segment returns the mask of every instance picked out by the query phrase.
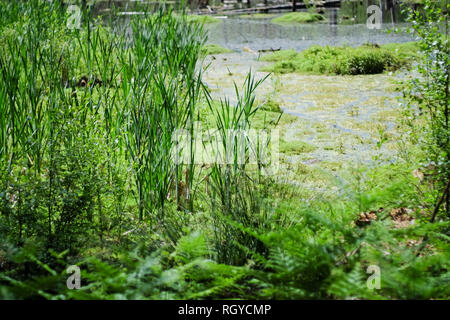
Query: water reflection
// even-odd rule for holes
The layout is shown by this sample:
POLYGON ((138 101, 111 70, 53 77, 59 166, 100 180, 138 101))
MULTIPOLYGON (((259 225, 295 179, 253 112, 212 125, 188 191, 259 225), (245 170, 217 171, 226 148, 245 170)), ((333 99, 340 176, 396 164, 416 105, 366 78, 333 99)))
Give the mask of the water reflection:
MULTIPOLYGON (((400 28, 407 27, 399 6, 394 6, 394 0, 363 0, 361 1, 343 1, 334 8, 320 9, 328 21, 324 23, 289 25, 291 26, 273 24, 271 20, 273 16, 263 19, 250 19, 242 16, 232 15, 218 23, 205 26, 209 33, 209 42, 221 45, 235 51, 242 51, 243 47, 249 47, 254 50, 260 50, 274 48, 303 50, 314 44, 323 45, 344 45, 357 46, 368 42, 380 44, 392 42, 404 42, 413 40, 409 34, 387 34, 386 31, 394 25, 400 28), (367 15, 367 7, 374 4, 382 7, 382 29, 368 29, 366 25, 367 15)), ((98 13, 107 11, 110 5, 118 7, 121 12, 137 10, 137 1, 102 1, 96 9, 98 13)), ((264 0, 252 1, 250 6, 254 7, 264 3, 271 5, 283 3, 285 0, 268 1, 264 0)), ((220 5, 220 0, 210 0, 209 5, 220 5)), ((127 24, 130 16, 123 16, 122 24, 127 24)), ((242 2, 235 2, 234 7, 242 6, 242 2)), ((190 1, 194 11, 197 2, 190 1)), ((153 5, 160 5, 160 2, 152 2, 153 5)), ((279 16, 288 11, 278 12, 279 16)))
POLYGON ((329 9, 329 24, 331 35, 332 33, 335 37, 337 34, 337 16, 338 18, 337 12, 338 12, 337 8, 333 8, 329 9))
MULTIPOLYGON (((391 28, 391 24, 383 24, 381 29, 368 29, 365 24, 348 24, 340 25, 336 23, 337 15, 336 8, 329 11, 329 23, 292 25, 290 26, 283 26, 271 23, 270 20, 255 20, 236 18, 225 19, 222 23, 207 26, 209 33, 209 42, 219 44, 230 49, 237 51, 241 51, 244 46, 249 47, 254 50, 259 50, 273 48, 303 50, 314 44, 323 45, 341 45, 346 44, 351 46, 355 46, 367 43, 374 43, 381 44, 393 42, 404 42, 412 40, 411 36, 405 33, 401 34, 387 34, 387 30, 391 28)), ((400 28, 406 27, 407 24, 401 23, 396 26, 400 28)))

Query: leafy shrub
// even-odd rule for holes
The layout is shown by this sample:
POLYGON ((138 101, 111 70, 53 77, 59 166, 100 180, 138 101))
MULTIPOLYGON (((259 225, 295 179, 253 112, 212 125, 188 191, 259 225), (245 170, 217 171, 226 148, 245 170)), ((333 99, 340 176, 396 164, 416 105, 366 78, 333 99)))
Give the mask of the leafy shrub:
POLYGON ((430 196, 434 209, 431 221, 434 221, 440 212, 445 213, 446 217, 450 217, 450 139, 449 88, 450 76, 449 67, 450 50, 448 32, 448 12, 450 4, 438 3, 426 0, 423 9, 409 12, 409 20, 413 22, 411 32, 416 35, 423 55, 418 64, 417 71, 420 76, 405 82, 405 88, 404 93, 407 99, 406 110, 407 122, 412 128, 413 136, 427 151, 427 155, 423 165, 425 171, 433 177, 431 182, 435 187, 430 196))

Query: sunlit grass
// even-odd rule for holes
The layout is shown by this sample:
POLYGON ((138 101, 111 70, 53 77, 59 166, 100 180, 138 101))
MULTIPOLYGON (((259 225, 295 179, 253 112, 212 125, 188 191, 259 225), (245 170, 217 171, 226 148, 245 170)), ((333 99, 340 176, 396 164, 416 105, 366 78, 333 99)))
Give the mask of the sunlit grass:
POLYGON ((279 17, 272 19, 272 22, 278 24, 299 24, 308 23, 319 22, 325 20, 325 18, 321 15, 317 13, 303 12, 290 12, 292 13, 285 14, 279 17))
POLYGON ((372 45, 364 45, 356 48, 348 47, 329 47, 313 46, 301 52, 297 52, 293 50, 283 50, 261 57, 262 61, 276 62, 262 70, 279 73, 290 73, 294 72, 318 74, 336 74, 345 75, 372 74, 381 73, 385 71, 393 71, 407 65, 413 60, 418 57, 418 47, 413 43, 405 44, 392 44, 380 46, 372 45))

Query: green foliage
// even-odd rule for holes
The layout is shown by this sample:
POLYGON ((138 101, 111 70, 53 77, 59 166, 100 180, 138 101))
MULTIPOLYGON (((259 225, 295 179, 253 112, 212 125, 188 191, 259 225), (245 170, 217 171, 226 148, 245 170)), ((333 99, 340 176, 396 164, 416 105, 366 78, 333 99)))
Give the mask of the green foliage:
POLYGON ((440 210, 441 205, 448 218, 450 214, 450 132, 449 123, 450 119, 449 106, 449 58, 450 50, 448 34, 448 18, 447 13, 450 8, 449 4, 444 8, 432 1, 425 1, 425 6, 421 9, 410 12, 409 20, 412 21, 412 32, 419 38, 418 43, 423 53, 423 57, 418 65, 417 70, 420 75, 405 83, 405 93, 407 105, 406 111, 407 121, 413 130, 414 136, 427 149, 427 157, 423 163, 424 170, 433 175, 434 190, 432 192, 434 211, 432 222, 440 210))
POLYGON ((391 52, 395 53, 402 63, 407 63, 412 60, 416 61, 417 60, 421 57, 420 52, 420 48, 417 42, 406 42, 404 43, 389 43, 381 45, 379 46, 382 48, 390 51, 391 52))
POLYGON ((365 45, 357 48, 345 47, 329 47, 313 46, 302 52, 297 52, 293 50, 287 50, 279 51, 261 58, 264 61, 276 62, 271 66, 267 67, 263 70, 278 73, 287 73, 296 72, 320 74, 354 75, 361 74, 372 74, 381 73, 385 71, 395 70, 408 64, 408 58, 417 56, 417 49, 413 43, 384 46, 365 45))
MULTIPOLYGON (((237 284, 246 274, 246 269, 217 264, 206 258, 206 245, 202 234, 192 234, 181 239, 175 251, 171 252, 163 247, 153 252, 145 252, 144 256, 139 252, 139 248, 131 252, 124 252, 117 256, 122 258, 103 261, 92 257, 76 263, 81 268, 82 287, 78 290, 68 290, 65 284, 66 275, 65 270, 55 270, 36 259, 34 251, 23 249, 14 253, 11 259, 17 263, 27 261, 40 268, 43 275, 32 280, 17 281, 7 274, 0 275, 0 298, 32 298, 63 299, 194 299, 217 297, 226 297, 243 293, 237 284), (9 284, 6 286, 2 285, 2 281, 9 284)), ((63 256, 56 256, 58 262, 54 265, 59 266, 64 260, 63 256)))
MULTIPOLYGON (((417 18, 416 31, 423 40, 418 43, 427 57, 419 71, 424 75, 410 85, 417 108, 412 108, 419 124, 425 123, 426 145, 437 172, 428 184, 410 174, 417 164, 409 162, 355 169, 344 179, 335 181, 338 191, 322 198, 319 192, 306 196, 298 186, 278 180, 264 150, 273 143, 260 130, 257 142, 234 134, 254 128, 267 129, 276 126, 282 115, 279 104, 271 98, 259 105, 256 101, 256 89, 266 78, 256 81, 249 73, 241 90, 235 84, 236 100, 213 101, 198 69, 206 38, 203 28, 184 14, 177 14, 163 8, 159 12, 133 17, 131 32, 113 24, 101 25, 84 9, 81 30, 68 30, 65 26, 68 17, 57 1, 2 1, 0 9, 0 299, 305 299, 449 299, 449 223, 444 214, 444 204, 435 223, 429 223, 437 194, 441 194, 448 172, 448 42, 439 31, 443 24, 441 12, 426 6, 427 20, 417 18), (191 147, 195 142, 193 123, 199 119, 216 130, 218 140, 203 136, 201 143, 218 142, 223 148, 226 161, 197 167, 193 148, 178 150, 172 135, 179 129, 189 131, 191 147), (77 265, 82 269, 80 290, 69 290, 66 285, 68 265, 77 265), (367 287, 367 268, 372 264, 381 269, 381 288, 375 291, 367 287), (393 212, 404 212, 407 223, 400 226, 393 212), (371 213, 377 219, 360 223, 361 213, 371 213), (192 161, 184 165, 176 161, 178 156, 186 156, 192 161), (256 150, 256 164, 246 162, 256 150), (429 23, 441 19, 441 27, 429 23)), ((344 74, 374 73, 393 69, 416 52, 416 44, 349 48, 313 47, 303 52, 281 51, 262 59, 279 63, 280 70, 344 74)), ((300 138, 294 141, 280 140, 280 150, 292 156, 315 149, 300 138)))
POLYGON ((388 211, 397 206, 399 194, 407 195, 414 191, 414 185, 399 182, 403 179, 411 179, 411 175, 400 172, 386 190, 386 176, 373 173, 373 177, 367 174, 368 191, 360 189, 361 183, 357 180, 346 187, 344 193, 332 201, 322 200, 309 205, 300 203, 293 197, 281 196, 278 208, 284 220, 266 217, 265 221, 270 223, 263 228, 247 228, 228 219, 221 221, 261 242, 267 248, 265 252, 255 251, 245 242, 240 242, 248 251, 248 259, 243 267, 220 264, 209 258, 215 249, 209 246, 207 235, 197 231, 181 238, 175 248, 155 243, 160 249, 149 249, 148 245, 141 245, 131 251, 118 251, 111 257, 103 261, 92 257, 76 263, 82 268, 82 286, 80 290, 68 290, 65 286, 66 273, 57 266, 64 266, 63 256, 54 256, 57 262, 51 267, 39 261, 34 248, 29 246, 20 250, 3 247, 1 252, 10 252, 7 257, 16 263, 28 262, 29 268, 37 268, 42 276, 18 281, 13 274, 2 274, 0 292, 4 298, 40 297, 58 299, 192 299, 219 298, 288 299, 448 299, 449 264, 448 221, 431 224, 421 223, 420 212, 414 212, 415 223, 406 228, 396 229, 388 211), (379 218, 366 226, 355 226, 354 222, 358 215, 354 208, 371 209, 386 205, 378 214, 379 218), (371 264, 380 267, 381 289, 371 289, 366 285, 370 274, 366 270, 371 264))
POLYGON ((291 60, 296 58, 299 56, 299 52, 289 49, 291 50, 283 50, 277 51, 273 53, 262 56, 261 59, 262 61, 275 62, 279 62, 285 60, 291 60))
POLYGON ((414 185, 405 182, 413 177, 400 167, 397 174, 389 181, 385 175, 378 170, 366 172, 364 184, 358 179, 344 188, 338 198, 327 201, 316 201, 310 204, 301 204, 289 198, 289 211, 284 212, 296 223, 287 228, 277 228, 258 237, 268 247, 269 255, 263 259, 260 255, 254 258, 265 266, 260 270, 255 270, 250 284, 257 286, 255 297, 270 299, 352 299, 356 298, 375 299, 428 299, 432 297, 446 299, 449 293, 447 286, 449 277, 448 248, 448 222, 431 225, 427 223, 422 224, 419 212, 414 213, 415 223, 404 229, 396 229, 389 213, 391 209, 403 204, 399 202, 399 194, 406 198, 402 201, 410 203, 409 195, 414 194, 414 185), (381 205, 384 209, 378 213, 378 219, 363 227, 355 226, 354 221, 358 217, 357 212, 378 209, 381 205), (369 289, 366 284, 369 274, 366 270, 369 265, 377 265, 381 271, 381 286, 379 290, 369 289), (425 233, 431 235, 426 242, 421 242, 425 233), (367 190, 361 189, 361 185, 367 186, 367 190))
MULTIPOLYGON (((193 122, 195 110, 201 87, 201 73, 196 74, 196 63, 205 40, 205 36, 201 26, 175 18, 170 10, 167 15, 162 10, 158 16, 153 15, 150 19, 139 19, 133 24, 134 36, 130 54, 133 58, 128 63, 126 53, 123 57, 126 81, 129 81, 130 86, 122 86, 124 97, 130 97, 129 113, 127 119, 128 126, 125 140, 135 178, 139 200, 140 219, 147 215, 160 220, 164 218, 164 207, 173 180, 179 181, 178 175, 180 171, 171 156, 174 144, 173 135, 177 129, 185 128, 188 124, 193 122), (132 75, 139 75, 135 79, 132 75), (171 56, 175 59, 166 59, 171 56)), ((189 185, 193 181, 185 181, 189 185)))
POLYGON ((122 228, 128 228, 129 216, 126 211, 137 205, 140 219, 149 216, 151 222, 165 220, 164 212, 170 187, 179 176, 181 169, 176 166, 172 158, 172 133, 193 118, 201 87, 201 74, 196 74, 195 67, 206 37, 201 26, 194 22, 188 23, 185 15, 178 16, 162 8, 158 13, 135 18, 132 22, 132 40, 129 32, 113 25, 102 26, 93 21, 89 11, 84 11, 82 29, 72 31, 66 28, 67 16, 58 3, 35 1, 2 6, 10 13, 1 24, 0 73, 0 107, 1 113, 0 149, 2 184, 1 200, 2 223, 11 229, 6 237, 12 242, 20 244, 29 236, 47 240, 48 246, 58 251, 68 249, 75 254, 91 232, 97 232, 102 243, 105 239, 104 235, 114 229, 116 237, 122 228), (135 188, 137 196, 135 201, 130 197, 135 188), (16 20, 9 21, 10 15, 16 13, 16 20))
POLYGON ((32 1, 29 5, 16 4, 24 9, 23 19, 12 28, 10 24, 4 26, 2 39, 6 45, 0 49, 0 65, 2 69, 1 85, 4 89, 1 102, 2 116, 2 147, 0 155, 2 159, 0 170, 5 178, 2 182, 2 204, 0 208, 5 218, 3 222, 12 229, 7 238, 14 243, 23 243, 26 238, 36 237, 40 240, 46 239, 48 247, 58 250, 70 249, 72 253, 82 243, 94 219, 92 215, 94 208, 99 205, 95 196, 105 180, 105 174, 97 158, 103 150, 97 147, 99 143, 98 135, 90 136, 88 132, 95 132, 98 128, 88 111, 92 107, 83 96, 81 103, 87 103, 81 109, 75 93, 67 90, 68 75, 64 73, 65 47, 61 42, 68 41, 67 35, 60 26, 64 24, 64 16, 61 17, 58 5, 47 10, 50 5, 37 1, 32 1), (23 37, 14 36, 15 32, 23 33, 23 37))
POLYGON ((248 255, 246 251, 262 252, 266 249, 252 236, 242 232, 239 227, 257 230, 263 225, 267 223, 265 207, 261 203, 261 199, 264 193, 264 185, 260 185, 262 181, 261 172, 264 166, 270 165, 261 157, 265 155, 259 151, 270 142, 265 140, 250 141, 248 137, 238 133, 247 132, 251 129, 251 120, 259 108, 255 103, 255 90, 266 78, 255 82, 250 72, 244 84, 244 90, 242 95, 235 84, 237 102, 235 106, 231 107, 229 100, 220 100, 220 108, 215 108, 209 95, 207 100, 209 108, 215 117, 215 125, 220 136, 221 147, 223 151, 222 160, 213 164, 209 176, 212 192, 210 203, 214 229, 214 244, 218 262, 236 265, 244 263, 248 255), (248 160, 255 152, 258 171, 253 179, 249 176, 248 167, 248 160))

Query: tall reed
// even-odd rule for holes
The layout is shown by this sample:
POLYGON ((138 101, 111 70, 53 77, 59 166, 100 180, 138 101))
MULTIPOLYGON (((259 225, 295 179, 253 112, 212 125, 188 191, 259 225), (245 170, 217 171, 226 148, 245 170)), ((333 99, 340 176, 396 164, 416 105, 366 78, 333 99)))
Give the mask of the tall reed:
MULTIPOLYGON (((133 32, 133 40, 128 55, 128 59, 123 61, 123 73, 122 84, 123 96, 127 98, 127 132, 125 136, 128 153, 133 164, 138 196, 140 220, 149 215, 164 223, 164 207, 171 185, 178 185, 178 181, 182 179, 181 169, 173 159, 173 133, 180 128, 184 128, 193 121, 197 103, 201 93, 201 72, 196 68, 201 48, 206 39, 202 26, 187 22, 185 15, 177 16, 170 10, 160 9, 157 13, 136 19, 132 22, 133 32)), ((192 166, 188 170, 187 177, 193 177, 192 166)), ((192 178, 188 178, 185 184, 192 185, 192 178)))
POLYGON ((255 81, 250 71, 245 80, 242 94, 235 85, 235 90, 237 101, 233 107, 227 99, 221 100, 218 108, 214 107, 208 91, 206 91, 207 100, 210 111, 214 114, 215 123, 218 136, 216 148, 219 156, 218 161, 212 164, 209 175, 209 181, 212 191, 211 200, 211 207, 215 239, 214 243, 219 262, 239 265, 245 262, 248 255, 246 247, 259 253, 264 253, 265 249, 261 242, 241 229, 248 229, 257 230, 264 224, 264 209, 261 205, 262 194, 260 188, 264 185, 260 179, 262 167, 267 161, 263 158, 264 154, 260 149, 269 147, 268 140, 262 141, 250 135, 251 120, 260 107, 255 102, 255 90, 267 77, 255 81), (251 173, 250 166, 252 157, 256 162, 256 175, 251 173))
POLYGON ((1 29, 0 68, 0 107, 1 113, 0 153, 3 171, 18 174, 23 164, 35 173, 34 181, 46 187, 37 207, 39 212, 45 212, 46 219, 39 219, 39 223, 45 226, 49 239, 59 230, 66 230, 60 226, 68 212, 67 201, 82 197, 89 206, 89 221, 100 230, 101 240, 106 227, 105 207, 113 203, 118 221, 129 202, 126 195, 129 168, 133 178, 132 188, 135 192, 139 220, 161 225, 172 241, 180 236, 180 227, 167 220, 167 202, 170 194, 175 193, 179 211, 186 212, 194 210, 194 199, 191 191, 194 181, 194 148, 184 150, 190 160, 187 164, 179 164, 174 157, 174 133, 179 129, 189 130, 191 134, 190 146, 194 144, 194 123, 199 102, 203 97, 202 71, 199 67, 200 51, 206 40, 206 34, 202 25, 188 21, 185 12, 175 14, 172 9, 163 6, 156 11, 133 17, 130 22, 132 35, 130 40, 126 36, 127 26, 116 28, 120 21, 111 18, 107 26, 92 18, 92 13, 83 7, 81 29, 69 30, 66 26, 67 16, 61 3, 33 0, 8 7, 8 12, 18 14, 10 21, 5 18, 7 27, 1 29), (181 184, 188 190, 184 194, 179 190, 181 184), (73 188, 80 188, 78 193, 70 193, 73 188), (19 18, 19 12, 24 12, 24 18, 19 18), (85 195, 88 189, 93 194, 85 195))

